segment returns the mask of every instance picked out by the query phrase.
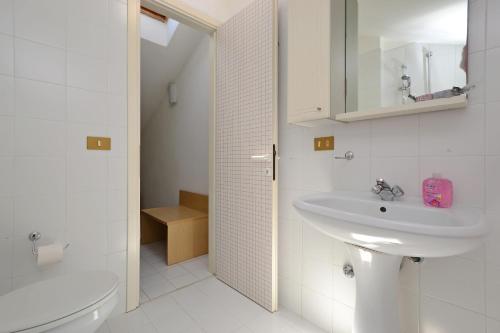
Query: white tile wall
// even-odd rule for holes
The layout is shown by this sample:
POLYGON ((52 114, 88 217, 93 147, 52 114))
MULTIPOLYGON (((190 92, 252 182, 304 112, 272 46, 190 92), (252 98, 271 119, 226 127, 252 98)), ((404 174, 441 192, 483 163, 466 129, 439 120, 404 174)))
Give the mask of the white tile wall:
POLYGON ((67 52, 67 66, 68 70, 67 75, 67 80, 68 86, 76 87, 93 91, 106 92, 108 87, 107 66, 106 61, 98 58, 95 58, 77 54, 72 52, 67 52))
POLYGON ((438 332, 468 333, 471 332, 486 332, 486 320, 484 316, 478 313, 466 310, 451 304, 433 298, 423 297, 421 304, 420 331, 433 333, 438 332))
MULTIPOLYGON (((280 306, 296 312, 329 332, 338 333, 351 332, 354 289, 352 280, 344 281, 340 266, 349 259, 342 243, 328 240, 302 223, 291 205, 293 198, 305 193, 332 189, 368 191, 376 177, 384 177, 390 182, 399 184, 411 195, 419 195, 422 180, 437 171, 454 181, 456 203, 485 208, 491 229, 486 245, 472 253, 450 258, 428 259, 421 265, 407 263, 401 274, 401 305, 402 333, 485 333, 500 332, 500 258, 500 191, 500 103, 500 80, 500 2, 496 0, 471 0, 469 49, 470 53, 470 81, 477 85, 471 93, 468 107, 462 110, 345 124, 336 124, 322 128, 302 128, 286 124, 286 85, 280 84, 280 112, 279 143, 280 152, 279 209, 279 280, 280 306), (341 155, 352 149, 357 157, 352 161, 332 160, 332 153, 314 153, 312 149, 312 136, 335 135, 336 154, 341 155)), ((280 81, 286 79, 286 38, 287 30, 285 17, 287 0, 280 0, 280 81)))
MULTIPOLYGON (((64 273, 88 269, 109 269, 120 275, 122 294, 124 288, 126 245, 126 129, 127 121, 126 90, 118 90, 109 83, 126 87, 126 5, 126 1, 112 0, 0 0, 0 294, 34 281, 64 273), (34 230, 41 231, 45 243, 54 240, 71 243, 62 263, 41 269, 36 266, 26 234, 34 230), (113 145, 111 152, 86 151, 85 142, 88 135, 111 136, 113 145)), ((123 299, 117 312, 125 311, 123 299)))
POLYGON ((12 36, 4 35, 0 34, 0 74, 12 75, 14 70, 14 49, 13 40, 12 36))
POLYGON ((14 3, 14 30, 17 37, 26 39, 57 47, 65 47, 66 43, 66 1, 62 0, 16 0, 14 3))
POLYGON ((66 86, 37 81, 21 79, 15 79, 15 95, 16 113, 28 118, 52 120, 62 121, 66 119, 66 86))
POLYGON ((488 318, 487 323, 487 333, 491 333, 500 332, 500 321, 498 321, 491 319, 488 318))
POLYGON ((14 140, 14 122, 12 117, 0 116, 0 156, 8 156, 13 154, 14 140))
POLYGON ((13 114, 14 110, 14 81, 12 77, 0 75, 0 115, 9 115, 13 114))
POLYGON ((26 40, 16 38, 14 39, 15 51, 15 76, 17 77, 54 83, 64 85, 66 81, 66 54, 64 49, 56 48, 42 44, 37 43, 26 40))
POLYGON ((13 6, 14 4, 12 0, 1 0, 0 3, 0 33, 8 34, 12 34, 13 30, 13 6))

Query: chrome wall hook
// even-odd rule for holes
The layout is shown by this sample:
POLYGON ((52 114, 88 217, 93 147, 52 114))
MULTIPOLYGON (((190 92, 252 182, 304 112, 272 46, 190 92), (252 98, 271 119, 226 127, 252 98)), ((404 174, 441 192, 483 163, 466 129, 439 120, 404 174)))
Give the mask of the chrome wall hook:
POLYGON ((349 161, 353 159, 354 159, 354 153, 351 151, 347 151, 343 157, 338 156, 334 156, 335 159, 344 159, 349 161))
POLYGON ((354 268, 353 268, 352 264, 347 263, 343 265, 343 269, 344 275, 348 278, 354 278, 355 276, 354 268))
POLYGON ((29 239, 32 243, 32 252, 34 256, 38 255, 38 248, 36 242, 41 238, 41 234, 38 232, 31 232, 29 235, 29 239))

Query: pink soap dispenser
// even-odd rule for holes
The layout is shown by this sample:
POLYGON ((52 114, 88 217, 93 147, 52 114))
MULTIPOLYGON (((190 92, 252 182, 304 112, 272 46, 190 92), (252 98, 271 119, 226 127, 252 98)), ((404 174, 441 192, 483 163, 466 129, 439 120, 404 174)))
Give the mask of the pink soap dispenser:
POLYGON ((441 175, 437 173, 434 173, 431 178, 428 178, 423 181, 422 192, 424 204, 431 207, 446 208, 451 207, 453 200, 453 183, 449 180, 441 177, 441 175))

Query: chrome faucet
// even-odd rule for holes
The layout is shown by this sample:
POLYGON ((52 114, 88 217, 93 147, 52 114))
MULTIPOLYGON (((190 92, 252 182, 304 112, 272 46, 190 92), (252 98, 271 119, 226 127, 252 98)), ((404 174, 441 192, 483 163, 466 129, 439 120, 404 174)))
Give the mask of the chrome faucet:
POLYGON ((384 201, 392 201, 397 197, 401 197, 405 194, 403 190, 400 186, 396 185, 392 187, 383 179, 381 178, 376 180, 376 184, 372 188, 372 192, 378 195, 384 201))

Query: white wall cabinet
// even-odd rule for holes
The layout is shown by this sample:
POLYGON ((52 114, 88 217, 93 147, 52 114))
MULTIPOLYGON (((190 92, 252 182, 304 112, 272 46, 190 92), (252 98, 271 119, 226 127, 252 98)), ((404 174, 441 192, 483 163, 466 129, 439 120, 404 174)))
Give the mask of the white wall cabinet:
POLYGON ((288 122, 300 125, 312 126, 316 123, 334 118, 330 101, 331 83, 331 69, 330 65, 331 55, 331 6, 331 0, 314 0, 310 1, 298 0, 288 0, 288 7, 288 122))

